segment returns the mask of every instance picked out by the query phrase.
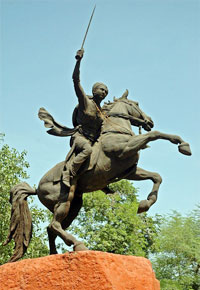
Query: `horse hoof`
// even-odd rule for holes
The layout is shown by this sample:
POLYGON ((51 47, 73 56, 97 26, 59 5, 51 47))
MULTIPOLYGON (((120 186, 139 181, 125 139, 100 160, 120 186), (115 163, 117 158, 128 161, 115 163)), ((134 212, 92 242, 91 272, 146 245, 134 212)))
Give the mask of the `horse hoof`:
POLYGON ((78 243, 80 244, 76 244, 73 248, 74 251, 85 251, 89 249, 82 243, 78 243))
POLYGON ((55 250, 56 251, 52 251, 51 250, 50 255, 54 255, 59 253, 55 250))
POLYGON ((142 200, 139 204, 138 210, 137 213, 140 214, 140 213, 148 211, 150 207, 149 201, 147 200, 142 200))
POLYGON ((178 145, 178 148, 179 152, 185 155, 191 156, 192 155, 189 144, 185 142, 182 142, 182 143, 178 145))

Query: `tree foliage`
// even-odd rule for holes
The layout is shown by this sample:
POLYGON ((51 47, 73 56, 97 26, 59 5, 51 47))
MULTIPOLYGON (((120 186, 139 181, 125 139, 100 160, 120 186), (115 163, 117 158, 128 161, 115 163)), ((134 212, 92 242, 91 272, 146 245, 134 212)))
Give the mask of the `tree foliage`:
POLYGON ((146 256, 149 252, 155 238, 156 230, 153 219, 149 217, 145 214, 137 215, 138 204, 136 194, 136 190, 131 183, 125 180, 123 180, 110 186, 116 193, 113 195, 107 195, 100 191, 89 193, 84 195, 83 206, 74 224, 70 228, 71 232, 85 241, 89 249, 103 251, 120 254, 146 256))
MULTIPOLYGON (((25 160, 26 152, 24 151, 20 153, 14 148, 11 149, 8 145, 3 145, 0 150, 0 265, 8 261, 12 253, 13 249, 13 242, 4 247, 3 243, 6 239, 8 233, 10 220, 10 214, 11 206, 9 202, 9 196, 10 188, 16 184, 20 182, 21 179, 27 179, 28 177, 26 170, 29 166, 28 162, 25 160)), ((33 219, 33 237, 29 248, 25 257, 37 257, 48 254, 48 249, 45 243, 45 236, 41 233, 40 228, 40 220, 45 221, 45 212, 42 210, 40 210, 32 204, 31 208, 33 219)), ((30 203, 34 200, 30 198, 30 203)))
POLYGON ((200 206, 199 206, 187 216, 183 217, 180 213, 174 212, 163 219, 161 230, 156 240, 157 253, 152 259, 155 271, 158 279, 161 280, 161 285, 163 290, 173 289, 188 290, 193 289, 195 290, 200 289, 200 206), (173 287, 168 285, 173 282, 173 287))

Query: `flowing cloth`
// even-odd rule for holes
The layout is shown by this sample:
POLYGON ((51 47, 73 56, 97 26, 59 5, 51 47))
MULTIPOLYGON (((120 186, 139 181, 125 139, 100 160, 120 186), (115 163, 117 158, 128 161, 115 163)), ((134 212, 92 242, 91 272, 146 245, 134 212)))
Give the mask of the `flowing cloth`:
POLYGON ((69 128, 60 124, 56 122, 52 116, 46 109, 42 107, 42 108, 39 109, 38 116, 40 119, 44 121, 44 126, 47 128, 52 128, 48 130, 47 133, 55 136, 64 137, 71 136, 75 134, 80 128, 81 127, 80 125, 73 128, 69 128))
MULTIPOLYGON (((81 129, 81 125, 77 125, 77 126, 73 128, 69 128, 60 124, 56 122, 50 113, 44 108, 40 108, 39 111, 38 116, 43 122, 44 120, 44 126, 47 128, 52 128, 47 131, 48 134, 61 137, 73 136, 77 132, 81 129)), ((59 163, 59 166, 55 168, 54 176, 53 178, 54 182, 60 181, 62 178, 62 173, 67 162, 67 167, 70 161, 71 163, 72 161, 75 156, 74 157, 75 149, 75 145, 74 141, 71 145, 71 148, 64 162, 59 163)), ((99 152, 99 150, 94 150, 94 151, 91 156, 87 169, 90 170, 96 165, 96 162, 98 158, 99 152)))

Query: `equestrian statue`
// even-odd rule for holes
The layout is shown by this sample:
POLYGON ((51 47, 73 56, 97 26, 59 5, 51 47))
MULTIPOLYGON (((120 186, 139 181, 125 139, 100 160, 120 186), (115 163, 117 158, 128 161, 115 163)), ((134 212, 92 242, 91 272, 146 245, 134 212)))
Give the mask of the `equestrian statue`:
POLYGON ((23 182, 13 187, 10 194, 10 201, 12 205, 11 215, 10 230, 4 245, 8 244, 13 238, 15 242, 15 248, 14 253, 9 262, 14 262, 21 258, 25 253, 31 239, 32 227, 31 215, 28 207, 27 198, 30 195, 37 195, 42 204, 50 210, 53 214, 53 218, 47 229, 49 241, 50 254, 57 254, 55 241, 57 236, 61 238, 67 246, 73 246, 73 251, 80 251, 87 250, 83 242, 79 241, 73 236, 65 231, 76 217, 81 209, 83 193, 92 192, 98 190, 102 190, 106 194, 113 193, 109 188, 109 184, 124 179, 131 180, 151 180, 153 183, 153 187, 146 200, 142 200, 139 204, 138 213, 146 212, 156 202, 160 185, 162 181, 161 176, 157 173, 148 171, 139 167, 138 166, 139 155, 141 150, 147 148, 149 142, 161 139, 167 140, 178 146, 179 152, 185 155, 191 155, 190 146, 179 136, 151 130, 154 126, 152 119, 141 110, 138 103, 128 98, 128 89, 120 98, 116 98, 111 102, 107 102, 101 108, 101 103, 108 94, 108 89, 106 85, 100 82, 94 84, 92 88, 92 96, 86 95, 80 81, 80 65, 84 54, 83 45, 76 55, 76 62, 73 74, 74 89, 78 100, 78 104, 74 110, 73 115, 73 128, 69 128, 58 123, 46 109, 40 108, 38 115, 48 129, 49 134, 62 137, 71 136, 70 141, 71 148, 65 160, 57 164, 44 175, 40 181, 37 189, 34 189, 26 183, 23 182), (134 134, 131 126, 135 126, 139 127, 139 135, 134 134), (147 133, 143 134, 140 132, 142 127, 147 133))

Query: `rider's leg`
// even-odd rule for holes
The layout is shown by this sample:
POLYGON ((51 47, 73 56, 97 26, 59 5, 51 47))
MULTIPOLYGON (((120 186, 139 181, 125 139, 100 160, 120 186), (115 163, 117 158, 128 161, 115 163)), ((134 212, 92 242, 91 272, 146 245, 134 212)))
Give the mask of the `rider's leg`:
POLYGON ((78 134, 74 141, 75 143, 75 145, 76 157, 74 158, 70 167, 71 172, 73 176, 76 176, 78 171, 81 166, 91 154, 92 152, 92 146, 91 141, 82 135, 78 134))
POLYGON ((143 134, 130 138, 130 141, 128 142, 121 155, 124 157, 127 157, 127 153, 129 156, 130 152, 137 152, 143 148, 144 148, 147 143, 153 141, 160 139, 168 140, 174 144, 180 144, 179 147, 179 151, 184 154, 189 155, 191 155, 191 150, 190 152, 189 144, 184 142, 182 138, 176 135, 168 134, 163 133, 158 131, 152 131, 145 134, 143 134), (184 147, 184 150, 181 149, 184 147))
POLYGON ((153 181, 153 187, 151 193, 148 195, 147 200, 142 200, 139 205, 138 209, 138 213, 141 213, 146 211, 156 202, 159 188, 162 181, 162 180, 161 176, 157 173, 148 171, 141 168, 137 167, 135 172, 130 174, 127 178, 127 179, 132 180, 137 180, 137 181, 150 179, 151 180, 153 181))
POLYGON ((73 161, 70 170, 71 168, 71 172, 73 176, 76 176, 79 169, 83 163, 91 154, 92 152, 92 147, 90 143, 89 142, 85 142, 85 144, 82 144, 82 151, 75 157, 73 161))
POLYGON ((75 143, 75 153, 77 153, 76 157, 73 160, 70 166, 67 170, 63 172, 63 182, 68 186, 70 186, 70 175, 74 176, 72 177, 76 176, 78 171, 81 166, 91 154, 92 152, 92 148, 91 141, 87 139, 83 136, 79 134, 75 139, 74 141, 75 143))

